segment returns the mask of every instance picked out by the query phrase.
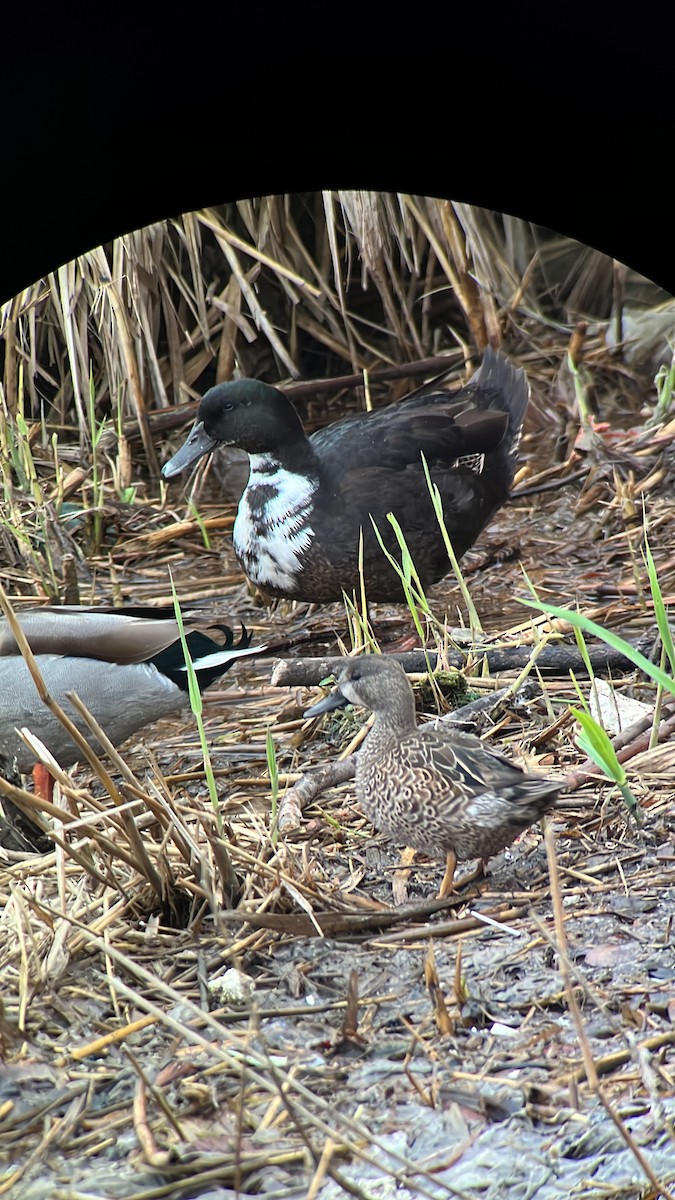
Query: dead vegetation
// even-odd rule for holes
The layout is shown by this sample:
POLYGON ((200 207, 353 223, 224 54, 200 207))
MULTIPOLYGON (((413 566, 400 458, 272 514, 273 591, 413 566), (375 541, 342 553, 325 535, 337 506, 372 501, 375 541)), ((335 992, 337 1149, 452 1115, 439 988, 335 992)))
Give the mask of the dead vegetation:
MULTIPOLYGON (((402 1195, 501 1196, 526 1186, 530 1196, 673 1196, 673 866, 674 860, 672 706, 635 736, 625 766, 646 820, 638 830, 614 790, 583 761, 568 708, 579 700, 568 671, 529 670, 537 685, 528 700, 510 697, 483 719, 486 736, 545 771, 576 778, 567 809, 493 862, 487 881, 443 903, 433 900, 439 865, 423 862, 401 875, 395 848, 375 836, 354 805, 349 782, 313 798, 295 829, 278 830, 279 807, 305 770, 336 758, 355 736, 302 718, 312 690, 271 684, 269 662, 240 667, 207 694, 206 724, 219 794, 217 812, 209 801, 194 723, 160 722, 103 765, 62 774, 52 807, 13 782, 0 781, 0 792, 24 814, 0 860, 3 1067, 0 1092, 0 1195, 38 1197, 79 1193, 144 1198, 278 1191, 279 1195, 381 1195, 386 1184, 402 1195), (237 872, 239 897, 226 905, 225 849, 237 872)), ((3 402, 0 418, 2 584, 16 607, 43 599, 171 604, 170 571, 182 604, 245 623, 258 642, 277 634, 313 639, 301 654, 334 655, 349 636, 343 607, 265 606, 247 590, 231 553, 232 497, 223 498, 218 460, 200 467, 186 495, 159 483, 158 469, 186 416, 175 408, 237 371, 286 385, 310 428, 334 419, 350 406, 388 402, 450 363, 461 379, 465 361, 491 341, 525 366, 533 388, 516 495, 462 565, 488 641, 537 649, 542 629, 519 603, 522 564, 543 600, 580 609, 634 641, 653 627, 655 610, 642 555, 646 525, 665 603, 674 603, 673 411, 668 390, 653 387, 659 361, 672 366, 663 331, 673 316, 668 297, 602 256, 509 218, 423 197, 340 193, 262 199, 188 215, 99 248, 17 296, 2 312, 3 402), (620 347, 621 332, 638 330, 634 343, 620 347)), ((477 651, 464 651, 469 687, 483 697, 515 681, 523 666, 490 672, 477 651)), ((467 621, 456 587, 448 580, 430 592, 432 608, 452 628, 467 621)), ((407 611, 381 605, 376 617, 383 642, 409 632, 407 611)), ((632 671, 614 680, 615 693, 655 703, 652 683, 632 671)))

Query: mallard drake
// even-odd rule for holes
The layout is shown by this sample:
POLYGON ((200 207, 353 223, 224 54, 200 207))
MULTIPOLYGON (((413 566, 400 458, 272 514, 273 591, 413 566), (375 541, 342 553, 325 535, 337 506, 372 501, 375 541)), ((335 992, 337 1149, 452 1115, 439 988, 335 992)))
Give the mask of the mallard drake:
POLYGON ((451 566, 431 501, 422 464, 423 454, 443 502, 446 527, 458 558, 467 550, 508 496, 515 470, 518 442, 529 393, 526 375, 489 347, 479 370, 468 384, 451 394, 428 385, 407 398, 377 411, 349 416, 307 437, 294 407, 280 390, 252 378, 221 384, 207 391, 200 402, 196 423, 183 446, 163 467, 163 475, 170 479, 220 444, 248 451, 251 472, 239 505, 233 532, 235 554, 248 579, 271 595, 306 601, 331 602, 359 586, 359 539, 362 531, 366 595, 369 600, 402 600, 399 579, 383 554, 372 527, 371 516, 388 550, 400 560, 397 540, 386 515, 392 511, 400 525, 424 588, 444 577, 451 566))
MULTIPOLYGON (((74 690, 116 746, 155 719, 178 712, 188 701, 188 679, 177 622, 172 614, 163 617, 156 609, 137 608, 106 610, 63 606, 38 608, 16 614, 49 692, 90 742, 92 735, 65 695, 74 690)), ((74 764, 80 753, 64 727, 41 700, 6 618, 0 619, 0 753, 24 774, 31 773, 36 760, 15 729, 26 726, 43 742, 64 769, 74 764)), ((267 646, 250 647, 250 636, 244 628, 236 645, 231 628, 201 619, 200 624, 223 635, 222 643, 193 627, 197 618, 185 617, 187 643, 200 687, 204 688, 227 671, 237 659, 266 652, 267 646)))
POLYGON ((413 689, 400 663, 379 654, 347 660, 338 677, 335 691, 306 711, 305 716, 316 716, 349 703, 371 709, 376 717, 362 749, 357 753, 355 783, 359 806, 376 827, 391 837, 431 856, 446 855, 446 871, 439 895, 449 894, 457 862, 477 858, 486 859, 510 845, 516 837, 554 805, 561 784, 549 778, 526 773, 505 758, 486 747, 480 739, 436 722, 417 727, 413 689))

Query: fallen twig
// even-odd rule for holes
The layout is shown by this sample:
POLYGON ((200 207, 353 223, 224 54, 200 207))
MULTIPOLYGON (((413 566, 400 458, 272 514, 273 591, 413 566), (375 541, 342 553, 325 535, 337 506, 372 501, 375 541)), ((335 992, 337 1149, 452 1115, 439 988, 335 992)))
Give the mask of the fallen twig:
MULTIPOLYGON (((300 658, 276 661, 274 665, 271 680, 273 686, 318 686, 323 680, 339 671, 345 660, 341 655, 321 658, 300 658)), ((443 653, 449 666, 460 669, 465 666, 469 652, 476 661, 485 661, 491 674, 520 670, 528 664, 532 655, 532 646, 495 647, 471 648, 467 653, 450 649, 443 653)), ((571 670, 578 674, 587 675, 584 660, 575 646, 559 644, 545 647, 537 659, 537 666, 541 672, 565 675, 571 670)), ((605 645, 587 646, 588 657, 594 673, 609 672, 627 672, 635 669, 634 665, 625 655, 605 645)), ((434 670, 438 662, 437 652, 420 650, 393 655, 408 674, 427 672, 429 661, 434 670)), ((643 651, 646 644, 651 645, 653 640, 651 636, 637 640, 635 647, 643 651)))

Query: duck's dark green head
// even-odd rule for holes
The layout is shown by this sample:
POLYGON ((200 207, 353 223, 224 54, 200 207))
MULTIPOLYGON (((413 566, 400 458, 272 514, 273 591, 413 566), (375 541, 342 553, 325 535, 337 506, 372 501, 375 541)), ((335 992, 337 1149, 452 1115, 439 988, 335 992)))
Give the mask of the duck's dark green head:
POLYGON ((305 438, 301 421, 291 403, 281 391, 258 380, 245 379, 215 386, 205 393, 200 404, 195 424, 182 448, 163 466, 162 473, 165 478, 172 478, 219 445, 237 447, 251 454, 274 452, 280 447, 305 438))

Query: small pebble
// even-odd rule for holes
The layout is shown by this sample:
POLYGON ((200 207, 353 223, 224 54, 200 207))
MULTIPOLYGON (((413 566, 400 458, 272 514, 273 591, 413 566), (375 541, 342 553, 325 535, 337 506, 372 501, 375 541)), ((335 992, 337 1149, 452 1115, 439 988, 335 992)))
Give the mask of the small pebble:
POLYGON ((212 1000, 220 1006, 235 1005, 242 1005, 249 1001, 255 988, 254 981, 247 975, 235 968, 230 968, 223 975, 217 976, 210 980, 207 985, 209 994, 212 1000))

